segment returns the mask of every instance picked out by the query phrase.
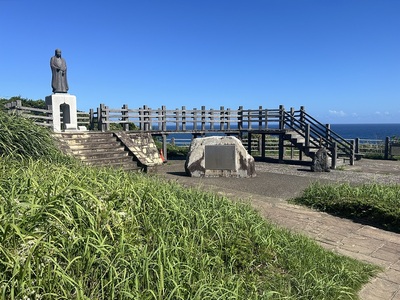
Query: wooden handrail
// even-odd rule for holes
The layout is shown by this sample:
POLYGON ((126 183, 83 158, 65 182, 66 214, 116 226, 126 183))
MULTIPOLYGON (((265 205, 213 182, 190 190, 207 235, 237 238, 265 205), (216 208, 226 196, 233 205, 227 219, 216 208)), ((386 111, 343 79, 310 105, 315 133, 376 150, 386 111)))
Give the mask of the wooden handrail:
POLYGON ((347 141, 335 132, 331 130, 329 126, 324 125, 311 116, 302 108, 299 112, 292 109, 290 113, 286 112, 284 114, 284 122, 286 126, 295 131, 306 139, 306 146, 308 147, 312 146, 319 147, 322 145, 331 150, 333 157, 336 151, 340 151, 349 156, 351 161, 354 160, 355 150, 354 143, 347 141))

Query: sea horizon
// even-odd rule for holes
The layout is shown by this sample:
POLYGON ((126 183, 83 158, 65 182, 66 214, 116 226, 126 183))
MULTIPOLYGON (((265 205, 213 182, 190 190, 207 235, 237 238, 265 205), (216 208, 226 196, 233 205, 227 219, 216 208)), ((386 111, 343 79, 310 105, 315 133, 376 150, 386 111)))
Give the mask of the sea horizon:
MULTIPOLYGON (((336 123, 334 124, 330 124, 330 129, 343 138, 349 140, 358 138, 362 140, 384 140, 388 137, 391 139, 396 138, 400 138, 400 123, 336 123)), ((181 141, 183 143, 189 143, 193 135, 189 133, 171 133, 168 135, 168 139, 174 138, 181 141)), ((216 134, 215 132, 211 133, 205 135, 207 136, 216 135, 223 135, 223 133, 216 134)))
POLYGON ((383 140, 389 137, 389 138, 400 137, 400 123, 360 123, 348 124, 342 123, 344 124, 330 124, 332 130, 341 136, 346 139, 353 139, 357 138, 364 139, 370 139, 383 140))

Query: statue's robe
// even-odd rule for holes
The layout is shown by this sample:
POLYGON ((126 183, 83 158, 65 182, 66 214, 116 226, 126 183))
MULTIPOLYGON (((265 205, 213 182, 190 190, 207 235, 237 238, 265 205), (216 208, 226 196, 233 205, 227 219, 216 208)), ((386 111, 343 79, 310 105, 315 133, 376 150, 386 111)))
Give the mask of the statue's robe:
POLYGON ((67 81, 67 68, 65 60, 61 57, 53 56, 50 61, 50 64, 52 72, 52 85, 53 93, 67 93, 68 89, 69 89, 67 81))

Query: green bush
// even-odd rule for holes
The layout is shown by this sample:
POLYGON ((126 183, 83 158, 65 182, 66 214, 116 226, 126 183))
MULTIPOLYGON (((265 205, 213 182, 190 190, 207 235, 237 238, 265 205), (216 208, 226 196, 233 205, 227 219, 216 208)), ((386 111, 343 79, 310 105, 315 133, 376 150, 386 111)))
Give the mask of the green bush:
POLYGON ((30 120, 19 115, 15 114, 10 114, 0 110, 0 156, 9 156, 38 159, 43 157, 48 159, 57 160, 62 159, 68 159, 64 156, 63 156, 57 147, 49 129, 36 125, 30 120))
POLYGON ((348 184, 322 185, 324 184, 316 183, 306 189, 302 196, 292 200, 294 203, 303 205, 340 216, 353 219, 358 219, 395 232, 400 232, 400 185, 365 184, 360 186, 352 186, 348 184))

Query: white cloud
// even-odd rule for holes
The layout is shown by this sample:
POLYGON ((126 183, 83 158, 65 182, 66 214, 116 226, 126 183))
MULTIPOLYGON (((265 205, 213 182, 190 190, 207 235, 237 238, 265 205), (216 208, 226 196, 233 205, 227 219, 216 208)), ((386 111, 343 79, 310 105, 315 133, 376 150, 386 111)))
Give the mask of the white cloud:
POLYGON ((329 110, 329 114, 336 116, 342 117, 346 116, 346 113, 345 112, 341 110, 339 111, 333 110, 329 110))
POLYGON ((386 116, 390 115, 390 113, 386 111, 387 112, 384 112, 376 111, 375 114, 381 116, 386 116))

